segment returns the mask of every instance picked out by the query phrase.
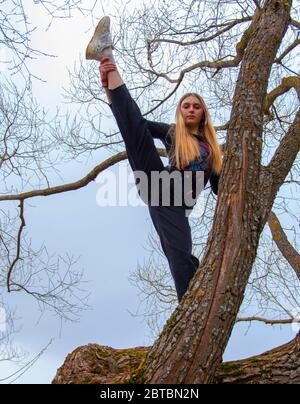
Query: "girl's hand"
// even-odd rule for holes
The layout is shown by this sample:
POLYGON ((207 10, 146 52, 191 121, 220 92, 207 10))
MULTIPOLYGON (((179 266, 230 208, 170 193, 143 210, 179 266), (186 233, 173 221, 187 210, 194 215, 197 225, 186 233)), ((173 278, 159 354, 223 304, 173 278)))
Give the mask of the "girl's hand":
POLYGON ((108 87, 108 77, 107 77, 109 72, 117 70, 116 69, 116 65, 112 63, 110 63, 110 61, 109 57, 103 57, 101 60, 101 62, 99 68, 100 76, 103 87, 108 87))

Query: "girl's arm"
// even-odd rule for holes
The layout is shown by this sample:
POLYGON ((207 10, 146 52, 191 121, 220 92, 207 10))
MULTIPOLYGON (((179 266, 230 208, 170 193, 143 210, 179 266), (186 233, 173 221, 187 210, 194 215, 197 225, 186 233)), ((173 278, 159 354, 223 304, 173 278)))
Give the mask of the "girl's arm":
POLYGON ((153 138, 161 140, 165 146, 166 140, 166 136, 171 126, 172 125, 161 122, 158 122, 147 120, 146 119, 148 126, 149 130, 153 138))
POLYGON ((220 176, 214 173, 212 173, 210 179, 209 179, 211 186, 211 188, 215 195, 218 195, 218 184, 220 176))

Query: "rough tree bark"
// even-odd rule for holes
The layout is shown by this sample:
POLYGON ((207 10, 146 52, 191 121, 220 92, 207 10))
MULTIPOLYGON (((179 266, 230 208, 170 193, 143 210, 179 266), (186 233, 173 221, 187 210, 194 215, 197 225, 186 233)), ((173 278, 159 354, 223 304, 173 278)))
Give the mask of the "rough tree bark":
MULTIPOLYGON (((140 375, 140 370, 151 347, 138 347, 130 349, 114 349, 110 347, 93 344, 79 347, 68 355, 63 365, 59 368, 55 377, 52 382, 54 384, 133 384, 141 382, 140 375)), ((300 333, 295 339, 284 345, 260 355, 242 360, 223 363, 218 367, 212 384, 300 384, 300 333)))
POLYGON ((279 188, 291 167, 300 147, 300 112, 296 116, 295 121, 278 148, 270 164, 266 168, 261 165, 263 121, 263 111, 269 76, 276 53, 287 29, 292 0, 266 0, 263 8, 257 12, 245 35, 249 36, 249 41, 242 61, 233 101, 230 123, 227 134, 225 155, 219 186, 219 194, 213 224, 203 259, 186 295, 167 323, 162 333, 149 353, 144 369, 145 383, 207 383, 212 382, 217 368, 220 364, 238 312, 255 258, 260 236, 279 188), (284 152, 285 162, 281 158, 284 152))
POLYGON ((219 384, 300 384, 300 357, 299 353, 300 349, 300 334, 298 334, 296 338, 290 342, 284 345, 267 352, 261 355, 239 361, 224 363, 218 368, 214 378, 214 383, 219 384))

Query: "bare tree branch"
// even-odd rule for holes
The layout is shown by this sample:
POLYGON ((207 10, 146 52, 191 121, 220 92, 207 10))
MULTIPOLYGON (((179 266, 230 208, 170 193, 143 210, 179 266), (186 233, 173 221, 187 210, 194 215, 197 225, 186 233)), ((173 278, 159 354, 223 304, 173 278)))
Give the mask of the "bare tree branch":
MULTIPOLYGON (((287 47, 287 48, 279 57, 274 60, 274 63, 281 63, 283 58, 284 58, 291 52, 299 45, 300 45, 300 40, 298 39, 296 39, 291 45, 287 47)), ((298 96, 299 98, 299 95, 298 96)))
POLYGON ((296 20, 291 18, 290 20, 290 24, 295 27, 299 29, 300 31, 300 22, 296 20))
POLYGON ((268 115, 270 114, 269 110, 271 106, 274 102, 276 98, 287 92, 292 88, 294 88, 297 93, 297 95, 300 102, 300 78, 298 77, 285 77, 284 79, 283 77, 281 84, 270 92, 271 93, 268 93, 265 99, 264 108, 264 112, 267 116, 268 115))
POLYGON ((158 77, 164 78, 169 82, 173 84, 180 84, 186 74, 190 73, 194 70, 199 69, 209 68, 216 69, 216 73, 217 72, 224 68, 234 67, 238 66, 242 59, 244 54, 245 49, 255 30, 256 25, 261 11, 257 11, 253 18, 250 26, 244 33, 241 39, 236 46, 236 54, 233 59, 229 60, 203 61, 194 64, 190 66, 183 69, 180 73, 178 79, 171 79, 168 75, 164 73, 160 73, 156 71, 143 68, 143 70, 147 73, 155 74, 158 77))
POLYGON ((21 242, 21 238, 22 232, 25 226, 24 213, 24 200, 21 200, 19 205, 20 209, 20 220, 21 222, 17 237, 16 256, 9 268, 8 270, 6 283, 7 287, 7 291, 10 292, 10 280, 12 273, 13 270, 18 260, 22 259, 20 255, 21 242))
POLYGON ((269 325, 284 325, 296 323, 300 323, 300 319, 286 319, 276 320, 268 319, 260 317, 245 317, 243 318, 238 318, 236 319, 236 323, 243 322, 250 322, 255 321, 262 322, 269 325))
MULTIPOLYGON (((225 28, 224 28, 212 35, 207 37, 198 39, 196 40, 184 42, 185 41, 179 41, 160 38, 161 39, 152 39, 154 40, 149 39, 148 42, 148 46, 151 46, 151 44, 158 43, 169 43, 178 45, 183 46, 195 45, 204 42, 208 42, 216 38, 229 30, 234 27, 238 24, 250 21, 253 19, 250 17, 244 17, 246 18, 236 19, 231 22, 214 26, 214 24, 212 24, 206 29, 200 32, 197 32, 197 35, 204 35, 206 31, 211 30, 215 28, 218 28, 225 25, 225 28)), ((185 34, 182 32, 180 32, 180 34, 185 34)))
MULTIPOLYGON (((44 189, 40 190, 36 190, 30 191, 24 193, 13 195, 0 195, 0 201, 24 200, 30 198, 41 196, 47 196, 76 190, 86 186, 92 181, 94 181, 99 174, 106 169, 123 160, 127 159, 127 152, 125 151, 119 153, 116 155, 105 160, 105 161, 93 168, 86 176, 79 180, 71 183, 44 189)), ((161 156, 166 157, 166 153, 165 149, 157 148, 158 152, 161 156)))
POLYGON ((275 213, 270 211, 268 222, 273 238, 277 246, 285 258, 289 263, 294 270, 297 275, 300 281, 300 255, 290 243, 275 213))

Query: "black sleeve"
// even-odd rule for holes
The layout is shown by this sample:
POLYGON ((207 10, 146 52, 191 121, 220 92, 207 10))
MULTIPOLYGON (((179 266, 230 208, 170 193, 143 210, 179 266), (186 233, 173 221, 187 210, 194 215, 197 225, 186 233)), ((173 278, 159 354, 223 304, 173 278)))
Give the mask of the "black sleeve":
POLYGON ((113 104, 110 103, 108 104, 114 114, 114 111, 113 104))
POLYGON ((160 140, 165 144, 166 140, 166 136, 168 131, 169 130, 171 125, 164 123, 160 122, 156 122, 147 120, 148 127, 152 137, 160 140))
POLYGON ((220 176, 214 173, 212 173, 210 179, 209 179, 211 186, 212 190, 216 196, 218 193, 218 184, 220 176))
MULTIPOLYGON (((144 118, 147 123, 150 133, 153 138, 161 140, 165 146, 167 132, 171 126, 172 125, 161 122, 158 122, 147 120, 144 118)), ((110 109, 111 107, 112 112, 114 112, 113 104, 109 104, 110 109)))

